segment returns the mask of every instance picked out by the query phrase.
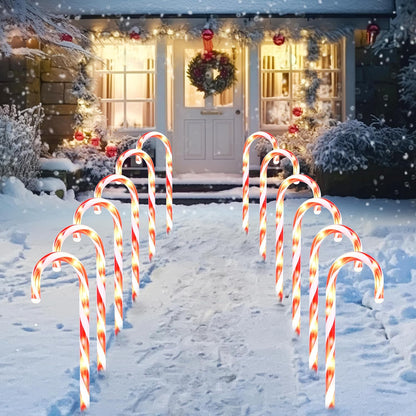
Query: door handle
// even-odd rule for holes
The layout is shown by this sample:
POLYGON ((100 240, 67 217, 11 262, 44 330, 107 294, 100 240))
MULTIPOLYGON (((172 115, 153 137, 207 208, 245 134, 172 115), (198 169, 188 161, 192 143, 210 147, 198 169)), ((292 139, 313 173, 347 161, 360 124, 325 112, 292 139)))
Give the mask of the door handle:
POLYGON ((241 113, 241 112, 238 108, 235 112, 236 115, 240 115, 241 113))
POLYGON ((201 110, 200 113, 202 115, 221 115, 223 114, 222 111, 218 110, 201 110))

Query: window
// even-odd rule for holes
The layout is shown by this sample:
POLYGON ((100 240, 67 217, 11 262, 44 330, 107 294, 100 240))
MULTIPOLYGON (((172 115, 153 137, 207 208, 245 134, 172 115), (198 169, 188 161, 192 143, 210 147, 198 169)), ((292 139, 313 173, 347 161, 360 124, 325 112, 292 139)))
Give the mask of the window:
POLYGON ((138 44, 137 42, 128 40, 122 41, 118 40, 111 44, 102 44, 97 46, 96 53, 100 58, 95 67, 96 77, 98 81, 97 94, 101 99, 103 113, 107 119, 108 126, 113 129, 153 128, 155 123, 155 46, 138 44))
MULTIPOLYGON (((261 71, 261 128, 270 128, 289 125, 292 121, 292 108, 302 104, 301 89, 305 81, 304 72, 307 66, 306 57, 306 43, 302 42, 296 43, 285 42, 282 46, 277 46, 271 43, 265 43, 261 45, 260 67, 261 71)), ((321 81, 316 106, 319 111, 325 111, 330 118, 341 119, 342 109, 341 48, 340 43, 324 43, 320 45, 320 59, 313 64, 321 81)))

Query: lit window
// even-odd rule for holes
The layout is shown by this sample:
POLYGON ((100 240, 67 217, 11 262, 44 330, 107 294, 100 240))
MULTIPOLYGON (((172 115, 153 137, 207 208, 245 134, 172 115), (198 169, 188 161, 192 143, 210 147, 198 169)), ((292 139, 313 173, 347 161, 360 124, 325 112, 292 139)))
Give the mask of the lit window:
MULTIPOLYGON (((306 43, 291 43, 286 41, 283 45, 277 46, 272 43, 265 43, 261 45, 260 67, 261 71, 261 128, 270 128, 290 125, 293 118, 292 109, 303 104, 301 90, 305 81, 304 71, 307 65, 306 58, 306 43)), ((323 111, 331 118, 340 120, 342 112, 341 48, 340 43, 321 43, 320 48, 320 59, 314 63, 314 69, 321 80, 321 84, 318 90, 316 105, 317 111, 323 111)))
POLYGON ((118 40, 112 44, 104 44, 96 46, 96 52, 100 59, 96 64, 97 94, 101 100, 103 113, 107 119, 108 126, 113 129, 140 128, 152 128, 155 124, 155 46, 138 44, 137 42, 128 40, 122 41, 118 40))

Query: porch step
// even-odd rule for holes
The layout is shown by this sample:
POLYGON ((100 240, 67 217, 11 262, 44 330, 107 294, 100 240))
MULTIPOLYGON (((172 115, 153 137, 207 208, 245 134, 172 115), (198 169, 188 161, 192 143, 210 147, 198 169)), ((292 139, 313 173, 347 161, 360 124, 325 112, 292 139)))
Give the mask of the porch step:
MULTIPOLYGON (((205 204, 216 203, 242 202, 242 176, 240 175, 205 173, 207 174, 184 174, 173 177, 173 203, 179 205, 205 204)), ((130 197, 128 192, 123 185, 112 184, 105 192, 105 198, 130 202, 130 197)), ((147 204, 147 177, 131 177, 132 180, 138 190, 140 203, 147 204)), ((157 176, 156 179, 156 204, 165 204, 166 200, 165 189, 165 178, 157 176)), ((250 177, 250 189, 249 196, 250 202, 259 202, 259 177, 250 177)), ((268 177, 268 201, 274 200, 276 196, 281 179, 276 177, 268 177)))

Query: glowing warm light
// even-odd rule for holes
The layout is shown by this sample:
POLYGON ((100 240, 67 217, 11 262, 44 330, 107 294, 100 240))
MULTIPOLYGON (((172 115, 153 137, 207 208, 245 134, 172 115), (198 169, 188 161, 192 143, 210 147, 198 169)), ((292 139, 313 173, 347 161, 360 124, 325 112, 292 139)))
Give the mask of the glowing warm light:
MULTIPOLYGON (((156 138, 162 141, 165 147, 165 155, 166 177, 166 231, 168 234, 171 230, 173 225, 172 200, 173 181, 172 176, 173 176, 172 157, 172 151, 170 143, 166 136, 156 131, 152 131, 145 134, 140 137, 137 143, 137 149, 142 150, 143 145, 145 141, 151 138, 156 138)), ((136 159, 137 162, 137 156, 136 159)))
POLYGON ((274 150, 278 149, 278 144, 276 138, 272 135, 266 132, 258 131, 249 136, 246 141, 244 146, 243 155, 243 167, 242 165, 243 178, 243 228, 246 233, 248 233, 249 209, 249 150, 252 143, 257 139, 263 138, 268 140, 271 143, 274 150))
POLYGON ((89 365, 90 361, 89 350, 89 287, 87 274, 83 265, 78 259, 69 253, 61 252, 52 252, 41 258, 36 264, 33 270, 31 280, 31 296, 32 302, 36 303, 40 302, 40 280, 43 270, 52 263, 58 261, 63 261, 73 266, 76 270, 79 281, 79 311, 80 333, 79 345, 80 349, 80 406, 81 412, 89 407, 90 403, 89 383, 90 377, 89 365))
POLYGON ((292 162, 293 174, 300 174, 299 162, 295 155, 291 152, 287 150, 279 148, 271 151, 265 155, 261 164, 260 175, 260 242, 259 251, 261 256, 266 260, 266 241, 267 219, 267 169, 270 161, 273 160, 274 165, 279 163, 279 156, 285 156, 292 162))
POLYGON ((287 178, 280 184, 277 195, 276 202, 276 256, 275 260, 276 278, 276 292, 281 302, 283 298, 283 237, 284 221, 283 217, 284 211, 284 198, 287 188, 294 183, 302 182, 309 186, 312 191, 315 198, 320 198, 321 194, 319 186, 313 179, 306 175, 300 174, 296 174, 287 178))
MULTIPOLYGON (((105 177, 98 183, 95 189, 94 195, 96 198, 100 198, 105 187, 111 183, 120 183, 126 186, 130 194, 131 202, 131 217, 132 261, 131 259, 132 267, 132 297, 134 301, 139 294, 139 201, 136 187, 130 179, 122 175, 113 174, 105 177)), ((94 208, 96 213, 100 212, 99 206, 94 208)))
MULTIPOLYGON (((62 244, 69 235, 73 235, 74 233, 87 235, 94 243, 96 251, 96 275, 97 297, 97 371, 106 370, 106 317, 105 313, 106 309, 106 296, 105 273, 105 253, 103 244, 101 239, 95 231, 89 227, 84 225, 70 225, 59 232, 54 241, 53 246, 53 251, 59 252, 62 248, 62 244)), ((53 264, 54 266, 54 271, 60 269, 60 261, 56 260, 53 264)))
MULTIPOLYGON (((81 203, 75 211, 73 219, 74 224, 80 224, 84 214, 91 206, 96 212, 102 208, 100 207, 106 208, 111 215, 113 220, 114 236, 114 271, 115 275, 114 284, 114 300, 115 306, 114 310, 115 330, 116 336, 123 327, 123 249, 122 226, 121 218, 117 209, 111 202, 101 198, 90 198, 81 203)), ((80 236, 76 229, 73 233, 73 239, 76 241, 80 241, 80 236)))
POLYGON ((349 252, 339 257, 334 263, 329 270, 326 287, 326 326, 325 333, 326 355, 326 364, 325 373, 326 385, 325 404, 326 408, 333 408, 335 405, 335 326, 336 304, 336 281, 338 273, 341 267, 347 263, 353 261, 359 261, 369 266, 372 271, 375 281, 375 290, 374 297, 376 303, 381 303, 384 299, 384 279, 381 267, 374 258, 363 252, 349 252))
MULTIPOLYGON (((330 201, 324 198, 312 198, 302 203, 296 212, 293 222, 292 241, 292 283, 293 287, 292 302, 292 327, 299 336, 300 332, 300 313, 301 291, 301 236, 302 220, 305 214, 310 208, 314 207, 315 213, 319 213, 322 206, 325 208, 332 214, 334 224, 342 224, 342 219, 339 209, 330 201)), ((342 234, 338 233, 335 236, 337 240, 342 238, 342 234)))
MULTIPOLYGON (((317 233, 312 243, 310 254, 309 273, 309 368, 315 371, 318 369, 318 309, 319 261, 319 252, 322 241, 330 234, 347 236, 353 245, 354 251, 362 251, 362 247, 361 242, 357 234, 350 228, 344 225, 336 224, 324 228, 317 233)), ((359 272, 362 268, 362 262, 356 260, 355 265, 355 270, 359 272)), ((341 239, 337 238, 335 239, 338 241, 341 239)))

